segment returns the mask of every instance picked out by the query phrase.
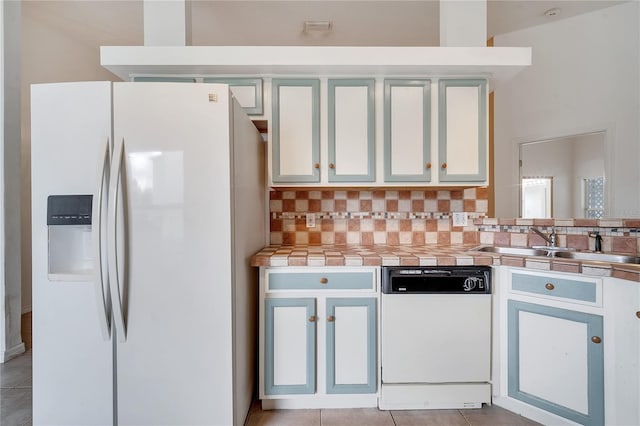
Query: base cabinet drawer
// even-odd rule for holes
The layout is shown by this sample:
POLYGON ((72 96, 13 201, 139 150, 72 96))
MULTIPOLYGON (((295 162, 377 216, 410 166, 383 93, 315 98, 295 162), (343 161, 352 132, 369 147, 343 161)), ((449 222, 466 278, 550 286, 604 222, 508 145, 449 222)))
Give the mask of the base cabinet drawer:
POLYGON ((598 315, 513 300, 508 300, 507 308, 508 320, 508 396, 583 425, 604 425, 604 353, 603 318, 598 315))
POLYGON ((585 277, 583 279, 570 277, 566 274, 542 273, 533 273, 525 271, 520 271, 511 273, 511 291, 535 297, 543 297, 565 302, 583 304, 596 306, 600 306, 602 302, 602 280, 599 278, 585 277))
POLYGON ((375 274, 369 271, 349 271, 347 272, 273 272, 268 274, 268 290, 375 290, 375 274))

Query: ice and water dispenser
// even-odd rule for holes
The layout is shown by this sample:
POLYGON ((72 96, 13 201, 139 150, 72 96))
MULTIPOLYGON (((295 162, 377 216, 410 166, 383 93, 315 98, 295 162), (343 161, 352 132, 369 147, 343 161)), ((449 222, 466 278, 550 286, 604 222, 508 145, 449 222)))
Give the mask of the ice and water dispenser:
POLYGON ((90 280, 93 272, 92 229, 92 195, 49 195, 47 202, 48 250, 48 269, 49 279, 53 281, 81 281, 90 280))

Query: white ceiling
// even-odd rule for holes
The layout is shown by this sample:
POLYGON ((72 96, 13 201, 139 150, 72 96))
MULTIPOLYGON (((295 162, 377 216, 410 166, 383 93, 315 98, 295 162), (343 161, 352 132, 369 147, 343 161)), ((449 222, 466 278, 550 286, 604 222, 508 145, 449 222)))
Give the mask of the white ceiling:
MULTIPOLYGON (((434 0, 418 1, 393 0, 319 1, 291 0, 285 1, 195 0, 191 2, 191 45, 294 45, 375 46, 439 46, 439 2, 434 0), (302 32, 305 20, 331 20, 333 27, 329 34, 313 34, 302 32)), ((143 1, 115 0, 23 0, 22 9, 25 17, 39 21, 92 45, 143 45, 143 1)), ((611 0, 488 0, 487 29, 489 37, 608 7, 622 2, 611 0), (552 8, 561 8, 560 15, 552 18, 544 16, 544 11, 552 8)))

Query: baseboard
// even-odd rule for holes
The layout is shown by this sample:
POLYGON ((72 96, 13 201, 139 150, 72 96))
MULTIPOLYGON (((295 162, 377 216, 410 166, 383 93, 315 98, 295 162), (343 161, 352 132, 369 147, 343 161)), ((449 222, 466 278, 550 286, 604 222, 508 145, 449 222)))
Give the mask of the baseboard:
POLYGON ((22 313, 23 315, 31 312, 32 310, 32 305, 22 306, 22 313))
POLYGON ((378 404, 378 396, 375 392, 374 394, 357 394, 359 395, 347 394, 315 395, 294 395, 290 398, 262 399, 261 404, 263 410, 285 409, 327 409, 350 408, 375 408, 378 404))
POLYGON ((379 403, 379 408, 383 410, 414 410, 437 409, 456 409, 481 408, 483 403, 491 403, 491 384, 480 382, 478 383, 454 383, 432 384, 424 383, 402 384, 382 384, 379 403))
POLYGON ((25 352, 25 347, 24 343, 21 343, 9 349, 2 352, 2 354, 0 362, 3 363, 25 352))
POLYGON ((552 413, 547 412, 512 398, 498 396, 500 397, 494 397, 493 404, 529 419, 540 423, 544 425, 569 426, 573 426, 578 424, 570 420, 558 416, 552 413))

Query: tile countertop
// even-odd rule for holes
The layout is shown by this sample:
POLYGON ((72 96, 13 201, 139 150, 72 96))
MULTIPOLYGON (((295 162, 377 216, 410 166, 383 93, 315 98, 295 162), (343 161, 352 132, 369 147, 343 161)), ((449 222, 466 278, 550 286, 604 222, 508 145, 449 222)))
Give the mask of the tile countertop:
POLYGON ((479 245, 463 245, 393 246, 384 245, 366 246, 301 245, 297 246, 267 246, 251 258, 251 266, 257 267, 314 266, 439 266, 502 265, 516 267, 522 267, 539 270, 573 273, 581 273, 592 276, 611 277, 640 282, 640 265, 578 260, 539 256, 523 256, 471 251, 479 245))

